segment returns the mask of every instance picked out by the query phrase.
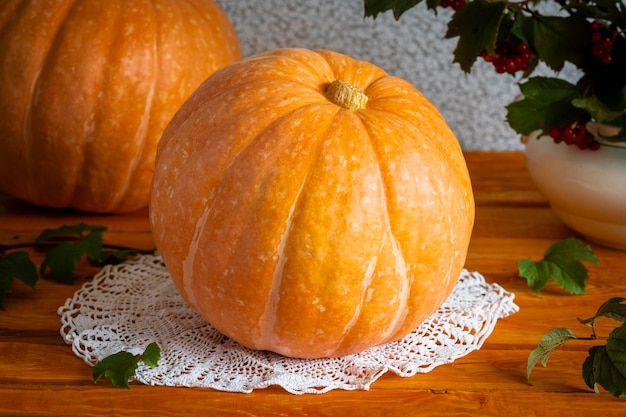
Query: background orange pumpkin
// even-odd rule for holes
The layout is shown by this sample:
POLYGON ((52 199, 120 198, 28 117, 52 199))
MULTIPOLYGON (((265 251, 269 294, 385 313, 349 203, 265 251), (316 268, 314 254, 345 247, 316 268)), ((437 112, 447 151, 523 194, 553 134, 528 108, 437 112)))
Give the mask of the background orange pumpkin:
POLYGON ((281 49, 250 57, 213 74, 188 100, 167 127, 159 145, 149 213, 156 244, 182 296, 218 330, 249 348, 269 350, 288 356, 309 358, 341 356, 404 337, 440 306, 452 290, 463 266, 474 219, 474 202, 469 176, 458 142, 435 107, 416 88, 373 65, 334 52, 297 49, 281 49))
POLYGON ((163 130, 175 112, 196 87, 215 70, 242 58, 234 30, 223 11, 211 0, 57 0, 53 1, 3 0, 0 4, 0 190, 34 204, 52 207, 69 207, 92 212, 125 212, 147 206, 157 142, 163 130))

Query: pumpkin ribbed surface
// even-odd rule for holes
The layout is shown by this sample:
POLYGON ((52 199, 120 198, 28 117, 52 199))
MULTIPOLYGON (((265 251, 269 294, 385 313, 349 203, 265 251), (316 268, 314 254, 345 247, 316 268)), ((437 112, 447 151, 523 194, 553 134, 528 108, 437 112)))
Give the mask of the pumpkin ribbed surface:
POLYGON ((0 190, 34 204, 51 207, 70 207, 91 212, 122 212, 147 207, 158 138, 174 113, 199 84, 216 70, 241 58, 235 33, 225 14, 212 0, 61 0, 49 1, 5 0, 0 3, 0 190))
POLYGON ((439 307, 453 289, 464 263, 474 218, 474 202, 467 169, 458 142, 435 107, 413 86, 371 64, 335 52, 298 49, 279 49, 251 57, 215 73, 190 97, 166 129, 159 145, 149 213, 156 244, 183 298, 220 331, 247 347, 307 358, 341 356, 404 337, 439 307), (336 79, 357 89, 343 92, 347 96, 361 92, 368 97, 364 106, 342 106, 327 95, 336 79))

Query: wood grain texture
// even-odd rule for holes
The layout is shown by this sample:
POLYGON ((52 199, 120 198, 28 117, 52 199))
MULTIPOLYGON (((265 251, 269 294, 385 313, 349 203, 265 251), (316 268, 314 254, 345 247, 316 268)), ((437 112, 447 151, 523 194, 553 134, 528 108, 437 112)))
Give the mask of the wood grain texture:
MULTIPOLYGON (((554 327, 568 327, 581 336, 587 336, 590 331, 575 318, 592 316, 600 304, 612 296, 626 296, 626 253, 591 244, 600 260, 600 267, 589 266, 588 295, 572 297, 551 284, 539 296, 529 290, 524 279, 517 276, 516 261, 521 258, 540 259, 547 247, 558 239, 578 235, 565 227, 552 212, 526 174, 522 153, 466 152, 477 203, 477 216, 466 267, 482 273, 489 282, 495 282, 515 293, 520 312, 500 321, 482 348, 448 365, 441 366, 429 373, 408 378, 386 375, 374 383, 369 391, 335 391, 321 395, 292 395, 275 386, 248 394, 227 393, 206 389, 146 386, 132 382, 131 390, 113 389, 106 379, 95 384, 91 381, 91 368, 75 356, 59 335, 60 322, 56 311, 97 269, 85 263, 80 265, 75 285, 57 284, 48 279, 39 280, 36 292, 16 282, 0 314, 0 416, 169 416, 192 415, 279 416, 408 416, 415 415, 438 416, 626 416, 626 398, 615 398, 604 391, 597 395, 586 387, 581 375, 581 367, 589 348, 604 341, 581 340, 565 345, 551 356, 547 368, 536 367, 529 384, 525 377, 526 358, 544 332, 554 327)), ((38 209, 5 197, 0 197, 0 242, 8 243, 32 240, 44 228, 80 222, 108 225, 109 231, 105 235, 106 242, 149 248, 153 246, 146 211, 116 216, 90 216, 75 212, 38 209)), ((615 324, 608 319, 599 321, 598 331, 604 338, 615 324)), ((36 261, 42 260, 42 253, 32 253, 36 261)))

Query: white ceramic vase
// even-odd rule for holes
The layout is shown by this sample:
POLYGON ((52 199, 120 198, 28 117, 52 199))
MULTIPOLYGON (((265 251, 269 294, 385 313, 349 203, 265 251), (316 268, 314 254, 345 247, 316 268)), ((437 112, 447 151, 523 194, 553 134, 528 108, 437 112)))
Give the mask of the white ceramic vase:
POLYGON ((525 152, 527 168, 534 182, 547 199, 553 209, 566 225, 592 241, 610 247, 626 250, 626 146, 603 143, 598 151, 582 150, 575 146, 569 146, 563 143, 557 144, 549 137, 538 138, 538 134, 532 134, 527 138, 525 152))

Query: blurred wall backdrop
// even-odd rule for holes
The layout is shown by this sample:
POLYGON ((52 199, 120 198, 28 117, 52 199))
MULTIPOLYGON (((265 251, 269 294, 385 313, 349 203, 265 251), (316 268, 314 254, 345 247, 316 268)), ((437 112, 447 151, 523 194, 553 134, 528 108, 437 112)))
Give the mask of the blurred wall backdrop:
POLYGON ((438 16, 421 4, 407 12, 396 22, 390 11, 375 18, 364 18, 363 0, 217 0, 230 18, 237 32, 245 56, 280 47, 326 48, 372 62, 391 74, 402 77, 416 86, 438 107, 455 133, 464 149, 509 150, 521 149, 519 135, 509 128, 505 120, 505 106, 519 94, 517 80, 513 76, 497 74, 490 65, 479 60, 470 74, 463 73, 458 64, 452 62, 456 39, 446 41, 444 37, 451 14, 450 9, 439 9, 438 16))

